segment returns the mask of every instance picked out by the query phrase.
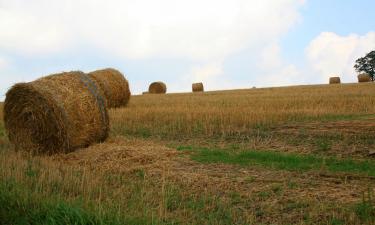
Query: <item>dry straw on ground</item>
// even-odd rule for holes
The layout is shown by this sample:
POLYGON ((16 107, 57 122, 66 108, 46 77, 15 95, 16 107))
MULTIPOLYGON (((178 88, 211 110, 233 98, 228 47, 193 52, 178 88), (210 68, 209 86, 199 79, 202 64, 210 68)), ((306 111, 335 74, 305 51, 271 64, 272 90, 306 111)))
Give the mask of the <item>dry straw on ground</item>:
POLYGON ((340 77, 330 77, 329 82, 329 84, 340 84, 341 82, 340 77))
POLYGON ((89 77, 97 82, 100 88, 103 92, 107 102, 109 108, 115 108, 119 107, 126 106, 129 101, 131 95, 128 82, 122 73, 114 69, 108 68, 107 69, 99 70, 89 73, 89 77))
POLYGON ((152 94, 164 94, 168 91, 167 90, 166 84, 160 81, 156 82, 152 82, 154 83, 150 84, 149 89, 149 93, 152 94))
POLYGON ((363 74, 359 74, 358 77, 358 81, 359 83, 366 82, 371 82, 371 78, 368 74, 364 73, 363 74))
POLYGON ((204 92, 204 88, 203 83, 193 83, 192 86, 192 91, 195 92, 204 92))
POLYGON ((106 103, 102 93, 98 87, 97 83, 89 78, 86 74, 78 71, 58 74, 48 76, 29 83, 20 83, 15 85, 7 92, 4 107, 4 118, 5 126, 9 139, 17 150, 22 150, 38 154, 42 153, 49 154, 60 152, 69 152, 81 147, 85 147, 93 143, 102 141, 107 138, 109 129, 109 121, 106 103))

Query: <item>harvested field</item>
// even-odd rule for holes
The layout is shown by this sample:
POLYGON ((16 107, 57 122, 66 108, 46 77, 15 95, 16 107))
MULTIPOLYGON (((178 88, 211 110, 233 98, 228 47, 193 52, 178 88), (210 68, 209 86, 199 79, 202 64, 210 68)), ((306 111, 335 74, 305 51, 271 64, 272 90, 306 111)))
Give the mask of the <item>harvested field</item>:
POLYGON ((130 224, 327 224, 371 224, 375 223, 373 195, 375 184, 375 158, 371 153, 375 148, 375 86, 371 83, 362 84, 309 86, 210 92, 197 96, 193 94, 146 95, 134 96, 127 108, 110 110, 111 134, 106 142, 98 144, 66 154, 32 157, 14 152, 9 146, 0 121, 0 181, 8 185, 18 183, 28 195, 36 199, 58 198, 72 204, 81 200, 83 210, 113 217, 130 224))

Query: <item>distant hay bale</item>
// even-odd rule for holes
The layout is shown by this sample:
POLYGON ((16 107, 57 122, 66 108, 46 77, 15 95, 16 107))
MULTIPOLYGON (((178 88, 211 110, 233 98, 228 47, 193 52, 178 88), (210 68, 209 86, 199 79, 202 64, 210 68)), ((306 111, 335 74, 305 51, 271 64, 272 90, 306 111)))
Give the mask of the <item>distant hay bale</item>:
POLYGON ((341 82, 340 77, 330 77, 329 82, 329 84, 340 84, 341 82))
POLYGON ((366 82, 371 82, 371 78, 370 75, 369 75, 365 73, 361 74, 359 74, 358 77, 358 81, 359 83, 366 82))
POLYGON ((107 138, 109 130, 109 121, 107 107, 103 94, 94 80, 90 79, 88 75, 78 71, 70 72, 52 75, 39 79, 29 83, 20 83, 15 85, 7 92, 4 107, 4 124, 10 141, 14 146, 16 150, 21 150, 37 154, 67 153, 81 147, 85 147, 93 143, 103 141, 107 138))
POLYGON ((193 83, 192 86, 192 91, 195 92, 204 92, 204 88, 203 83, 193 83))
POLYGON ((92 72, 88 74, 91 79, 96 81, 103 92, 107 102, 108 108, 116 108, 126 106, 129 101, 131 95, 128 81, 123 74, 116 70, 111 68, 106 68, 108 69, 99 70, 92 72))
POLYGON ((150 84, 149 89, 149 93, 152 94, 164 94, 168 91, 167 90, 166 84, 160 81, 158 82, 152 82, 154 83, 150 84))
POLYGON ((149 94, 149 92, 147 91, 142 93, 144 95, 149 94))

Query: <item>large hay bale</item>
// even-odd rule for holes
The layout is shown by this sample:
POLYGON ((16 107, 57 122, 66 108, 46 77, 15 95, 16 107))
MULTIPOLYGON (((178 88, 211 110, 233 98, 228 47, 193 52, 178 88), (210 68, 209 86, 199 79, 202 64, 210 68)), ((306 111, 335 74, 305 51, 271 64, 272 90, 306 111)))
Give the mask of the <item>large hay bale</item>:
POLYGON ((371 82, 371 78, 370 75, 369 75, 365 73, 361 74, 359 74, 358 77, 358 81, 359 83, 366 82, 371 82))
POLYGON ((192 91, 195 92, 204 92, 204 88, 203 83, 193 83, 192 86, 192 91))
POLYGON ((4 123, 9 139, 14 146, 16 150, 22 150, 38 154, 42 153, 47 154, 69 152, 81 147, 85 147, 93 143, 103 141, 107 138, 109 129, 109 121, 106 103, 102 93, 98 87, 98 84, 81 71, 70 72, 52 75, 45 77, 29 83, 20 83, 15 85, 7 92, 4 107, 4 123))
POLYGON ((329 84, 340 84, 341 82, 340 77, 330 77, 329 80, 329 84))
POLYGON ((131 95, 128 81, 127 80, 122 73, 117 70, 110 68, 106 68, 108 69, 99 70, 92 72, 88 74, 90 78, 96 81, 103 92, 107 102, 108 108, 114 108, 126 106, 129 101, 131 95))
POLYGON ((164 94, 168 91, 167 90, 166 84, 160 81, 156 82, 152 82, 154 83, 150 84, 149 89, 149 93, 152 94, 164 94))

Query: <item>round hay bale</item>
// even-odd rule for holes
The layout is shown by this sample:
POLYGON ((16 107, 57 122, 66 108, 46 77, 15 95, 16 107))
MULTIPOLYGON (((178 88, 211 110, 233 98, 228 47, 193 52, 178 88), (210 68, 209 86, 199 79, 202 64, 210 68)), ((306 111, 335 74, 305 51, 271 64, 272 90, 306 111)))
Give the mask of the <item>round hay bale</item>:
POLYGON ((192 91, 195 92, 204 92, 204 88, 203 83, 193 83, 192 86, 192 91))
POLYGON ((96 81, 103 92, 107 102, 108 108, 116 108, 126 106, 129 101, 131 94, 129 87, 129 83, 122 73, 117 70, 110 68, 106 68, 108 69, 99 70, 92 72, 88 74, 91 79, 96 81))
POLYGON ((149 89, 149 93, 152 94, 164 94, 168 91, 167 90, 166 84, 160 81, 158 82, 154 82, 150 84, 149 89))
POLYGON ((366 82, 371 82, 371 78, 370 75, 369 75, 365 73, 361 74, 359 74, 358 77, 358 81, 359 83, 366 82))
POLYGON ((92 80, 85 74, 79 71, 51 75, 29 83, 20 83, 15 85, 7 92, 4 107, 4 122, 6 131, 10 141, 14 146, 16 150, 21 150, 38 154, 67 153, 81 147, 86 147, 93 143, 103 141, 107 138, 109 130, 109 121, 106 103, 102 93, 96 82, 92 80))
POLYGON ((329 80, 329 84, 340 84, 341 82, 340 77, 330 77, 329 80))
POLYGON ((146 95, 150 93, 147 91, 142 93, 144 95, 146 95))

